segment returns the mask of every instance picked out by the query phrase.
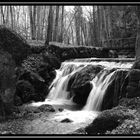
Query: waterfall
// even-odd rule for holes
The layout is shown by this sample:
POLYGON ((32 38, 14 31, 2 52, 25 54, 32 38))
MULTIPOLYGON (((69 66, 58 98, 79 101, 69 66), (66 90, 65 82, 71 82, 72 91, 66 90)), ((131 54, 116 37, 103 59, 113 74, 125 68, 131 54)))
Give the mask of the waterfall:
POLYGON ((54 116, 50 118, 52 120, 59 121, 59 122, 63 120, 68 118, 74 122, 71 123, 77 123, 76 125, 77 127, 79 123, 85 123, 85 126, 88 122, 90 124, 98 115, 100 112, 101 107, 104 96, 108 87, 113 81, 115 77, 115 71, 121 68, 122 69, 127 69, 131 68, 132 64, 133 63, 129 63, 111 62, 103 61, 95 62, 97 61, 92 62, 88 62, 82 61, 77 62, 73 60, 74 61, 66 61, 62 63, 60 69, 56 70, 56 76, 49 88, 50 91, 45 101, 43 102, 32 103, 31 106, 40 106, 44 104, 48 104, 55 105, 58 107, 66 108, 61 112, 57 112, 54 116), (78 104, 74 103, 73 99, 75 95, 71 96, 70 89, 68 92, 68 85, 71 78, 75 73, 81 70, 88 65, 92 65, 96 66, 99 65, 103 66, 104 69, 103 69, 90 81, 92 85, 92 88, 90 92, 85 105, 82 110, 76 110, 72 111, 74 106, 78 104), (65 109, 69 107, 71 109, 65 109))
POLYGON ((93 86, 92 90, 91 91, 87 100, 87 102, 83 109, 83 110, 92 111, 100 111, 103 98, 107 88, 113 80, 114 79, 113 76, 115 73, 115 71, 112 72, 108 74, 108 71, 106 70, 102 70, 91 82, 93 86))
POLYGON ((67 90, 70 78, 77 72, 81 70, 88 65, 93 65, 98 66, 96 65, 101 65, 105 68, 102 70, 90 81, 93 86, 93 87, 90 93, 89 94, 86 104, 83 108, 82 111, 100 111, 100 107, 101 107, 104 96, 108 87, 113 80, 114 78, 115 70, 112 72, 109 71, 114 68, 117 69, 119 68, 124 69, 130 68, 132 65, 132 63, 128 63, 112 62, 100 61, 102 62, 84 62, 66 61, 62 63, 60 69, 56 70, 56 76, 49 88, 49 93, 44 102, 42 102, 32 103, 33 106, 39 106, 45 104, 56 104, 67 105, 71 105, 76 104, 73 102, 73 98, 71 95, 70 91, 67 90))
POLYGON ((65 99, 70 100, 73 98, 70 99, 70 92, 67 91, 68 84, 69 80, 73 74, 80 70, 84 67, 86 66, 83 66, 69 65, 64 63, 63 63, 59 71, 58 69, 56 72, 58 74, 56 74, 57 76, 56 77, 50 86, 50 91, 47 97, 47 99, 56 100, 61 99, 61 100, 65 99))
POLYGON ((69 97, 69 91, 68 93, 67 88, 68 82, 70 78, 70 73, 69 75, 65 75, 67 76, 62 77, 55 82, 58 82, 54 84, 57 84, 51 88, 53 89, 51 89, 49 94, 47 98, 50 99, 56 100, 57 99, 68 99, 69 97))

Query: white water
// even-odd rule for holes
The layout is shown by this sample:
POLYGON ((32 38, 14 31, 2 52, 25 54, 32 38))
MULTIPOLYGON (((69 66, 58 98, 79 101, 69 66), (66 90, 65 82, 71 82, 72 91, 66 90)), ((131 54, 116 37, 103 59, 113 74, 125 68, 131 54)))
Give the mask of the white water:
POLYGON ((85 111, 83 110, 79 111, 75 111, 65 110, 62 112, 57 113, 50 119, 52 120, 60 122, 61 121, 67 118, 68 118, 73 122, 70 122, 74 124, 77 123, 75 124, 80 123, 84 123, 88 124, 90 123, 98 116, 99 112, 91 111, 85 111))
POLYGON ((83 64, 82 66, 78 64, 79 65, 71 64, 70 64, 63 62, 59 70, 56 70, 56 76, 52 83, 51 82, 50 88, 49 86, 50 91, 45 101, 43 102, 36 102, 31 104, 31 106, 40 106, 44 104, 57 105, 74 105, 76 104, 72 101, 73 97, 70 98, 70 94, 67 90, 69 80, 73 74, 85 67, 86 65, 84 66, 83 64))
POLYGON ((127 69, 132 68, 130 67, 134 64, 130 62, 121 63, 123 62, 111 62, 103 61, 95 62, 97 61, 91 62, 79 62, 75 61, 71 62, 72 61, 68 62, 67 61, 63 63, 65 63, 65 65, 69 64, 70 65, 75 64, 76 66, 85 65, 100 65, 105 66, 105 67, 110 69, 115 68, 123 69, 127 69))
POLYGON ((66 66, 68 65, 63 64, 61 68, 60 67, 60 71, 57 71, 58 73, 56 77, 52 83, 50 87, 51 89, 47 97, 47 99, 58 100, 62 99, 65 100, 72 100, 72 98, 70 98, 70 94, 67 90, 69 80, 73 74, 82 69, 84 66, 83 67, 70 65, 66 66))
POLYGON ((75 111, 65 110, 66 111, 56 113, 56 115, 50 119, 53 120, 60 121, 66 118, 68 118, 74 122, 72 123, 79 123, 84 122, 89 120, 93 120, 94 118, 98 116, 104 95, 105 95, 106 91, 107 88, 112 81, 113 80, 113 76, 115 73, 115 71, 110 73, 108 73, 108 69, 116 68, 127 69, 131 68, 132 64, 133 63, 121 63, 101 61, 102 62, 63 62, 60 69, 58 70, 56 70, 56 78, 55 78, 50 86, 50 91, 45 101, 43 102, 32 103, 31 105, 34 106, 40 106, 44 104, 59 105, 74 105, 76 104, 72 101, 73 97, 70 98, 70 94, 67 90, 69 80, 74 73, 80 70, 86 66, 90 64, 93 65, 101 65, 107 68, 103 70, 99 73, 97 75, 91 82, 91 83, 93 86, 93 87, 90 93, 86 104, 83 108, 83 109, 79 111, 75 111))
POLYGON ((100 72, 91 82, 93 86, 92 90, 91 91, 87 100, 87 102, 84 108, 83 109, 83 110, 92 111, 100 111, 103 98, 107 88, 109 85, 113 80, 113 76, 115 72, 114 70, 112 73, 111 73, 107 75, 107 71, 105 70, 104 70, 100 72))

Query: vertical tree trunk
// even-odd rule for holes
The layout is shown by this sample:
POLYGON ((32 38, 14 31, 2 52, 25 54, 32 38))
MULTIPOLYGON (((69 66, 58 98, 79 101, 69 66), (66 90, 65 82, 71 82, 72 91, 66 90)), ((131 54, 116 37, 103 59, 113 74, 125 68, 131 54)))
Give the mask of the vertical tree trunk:
POLYGON ((76 14, 75 15, 75 25, 76 35, 77 45, 80 45, 81 41, 80 28, 81 23, 80 22, 80 6, 75 6, 75 8, 74 9, 76 14))
POLYGON ((9 6, 6 6, 6 11, 7 9, 6 13, 7 11, 6 15, 7 13, 6 18, 6 25, 10 26, 9 25, 9 6))
POLYGON ((40 40, 41 38, 41 17, 42 17, 41 13, 41 9, 42 7, 41 6, 37 6, 37 40, 40 40))
POLYGON ((137 33, 136 44, 135 49, 136 55, 136 59, 140 59, 140 6, 136 6, 137 22, 137 33))
POLYGON ((45 46, 49 45, 49 42, 52 41, 52 37, 53 25, 53 10, 51 5, 49 9, 48 22, 47 35, 46 41, 45 42, 45 46))
POLYGON ((73 27, 71 25, 71 32, 72 40, 72 44, 74 44, 74 38, 73 31, 73 27))
POLYGON ((33 34, 32 39, 35 40, 36 38, 36 6, 33 6, 33 34))
POLYGON ((2 24, 6 25, 5 24, 5 18, 3 8, 3 6, 0 6, 1 10, 2 20, 2 24))
POLYGON ((11 28, 14 29, 14 22, 13 18, 14 14, 13 16, 13 11, 12 6, 10 6, 10 10, 11 20, 11 28))
POLYGON ((64 28, 64 6, 62 6, 62 10, 61 19, 61 29, 60 33, 59 42, 63 43, 61 42, 63 42, 63 38, 64 28))
POLYGON ((103 6, 104 22, 104 36, 106 44, 103 44, 107 47, 109 47, 108 33, 108 16, 107 11, 108 7, 103 6))
POLYGON ((55 20, 55 24, 53 37, 53 41, 58 41, 58 23, 59 19, 58 21, 59 17, 59 6, 56 6, 56 12, 55 16, 56 14, 55 20))
POLYGON ((104 7, 102 5, 100 11, 101 11, 100 14, 100 20, 101 22, 100 27, 101 25, 100 30, 100 36, 102 44, 101 43, 102 48, 105 44, 104 45, 105 39, 105 27, 104 14, 104 7))
POLYGON ((36 20, 36 6, 28 6, 29 8, 29 13, 30 21, 31 35, 31 39, 34 40, 36 39, 36 28, 35 24, 36 20))
POLYGON ((101 43, 100 32, 101 28, 100 30, 101 26, 100 15, 100 6, 97 6, 97 34, 98 38, 97 36, 98 40, 98 46, 102 45, 101 44, 100 41, 101 43))
POLYGON ((29 10, 29 14, 30 22, 30 26, 31 36, 31 40, 33 37, 33 24, 32 11, 32 6, 28 6, 29 10))
POLYGON ((97 41, 97 28, 96 17, 95 10, 96 12, 95 7, 94 5, 93 8, 93 27, 94 41, 94 45, 97 46, 98 46, 97 41))
MULTIPOLYGON (((42 27, 41 27, 41 40, 43 40, 44 39, 45 15, 46 14, 46 6, 43 6, 43 11, 42 12, 43 12, 43 16, 41 22, 42 22, 42 27)), ((46 38, 45 39, 46 39, 46 38)))

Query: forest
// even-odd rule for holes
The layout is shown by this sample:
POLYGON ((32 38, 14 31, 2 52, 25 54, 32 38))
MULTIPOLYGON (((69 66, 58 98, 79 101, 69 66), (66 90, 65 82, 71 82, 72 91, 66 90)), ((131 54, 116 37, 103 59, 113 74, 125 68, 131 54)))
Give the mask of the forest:
POLYGON ((134 136, 140 134, 140 44, 140 6, 138 5, 89 5, 11 5, 4 5, 0 4, 0 136, 32 135, 55 136, 59 135, 63 136, 103 136, 130 135, 134 136))
POLYGON ((36 40, 46 40, 46 43, 52 41, 61 42, 61 43, 78 45, 93 46, 107 46, 114 47, 118 44, 123 46, 124 42, 133 42, 136 38, 137 21, 136 6, 129 5, 131 6, 122 5, 116 6, 117 5, 109 6, 77 6, 79 5, 74 6, 39 6, 9 6, 0 6, 0 14, 1 18, 0 20, 0 24, 11 28, 15 30, 27 39, 36 40), (68 9, 67 7, 72 7, 68 9))

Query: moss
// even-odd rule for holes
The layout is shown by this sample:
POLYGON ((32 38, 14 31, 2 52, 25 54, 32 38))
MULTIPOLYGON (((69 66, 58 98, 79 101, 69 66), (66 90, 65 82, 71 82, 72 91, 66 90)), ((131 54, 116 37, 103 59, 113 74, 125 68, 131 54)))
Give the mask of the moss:
POLYGON ((116 107, 112 109, 103 111, 90 125, 85 128, 86 132, 90 135, 92 135, 105 134, 107 130, 108 131, 111 131, 123 123, 126 119, 133 120, 135 118, 133 113, 134 113, 133 111, 124 107, 120 106, 116 107))

